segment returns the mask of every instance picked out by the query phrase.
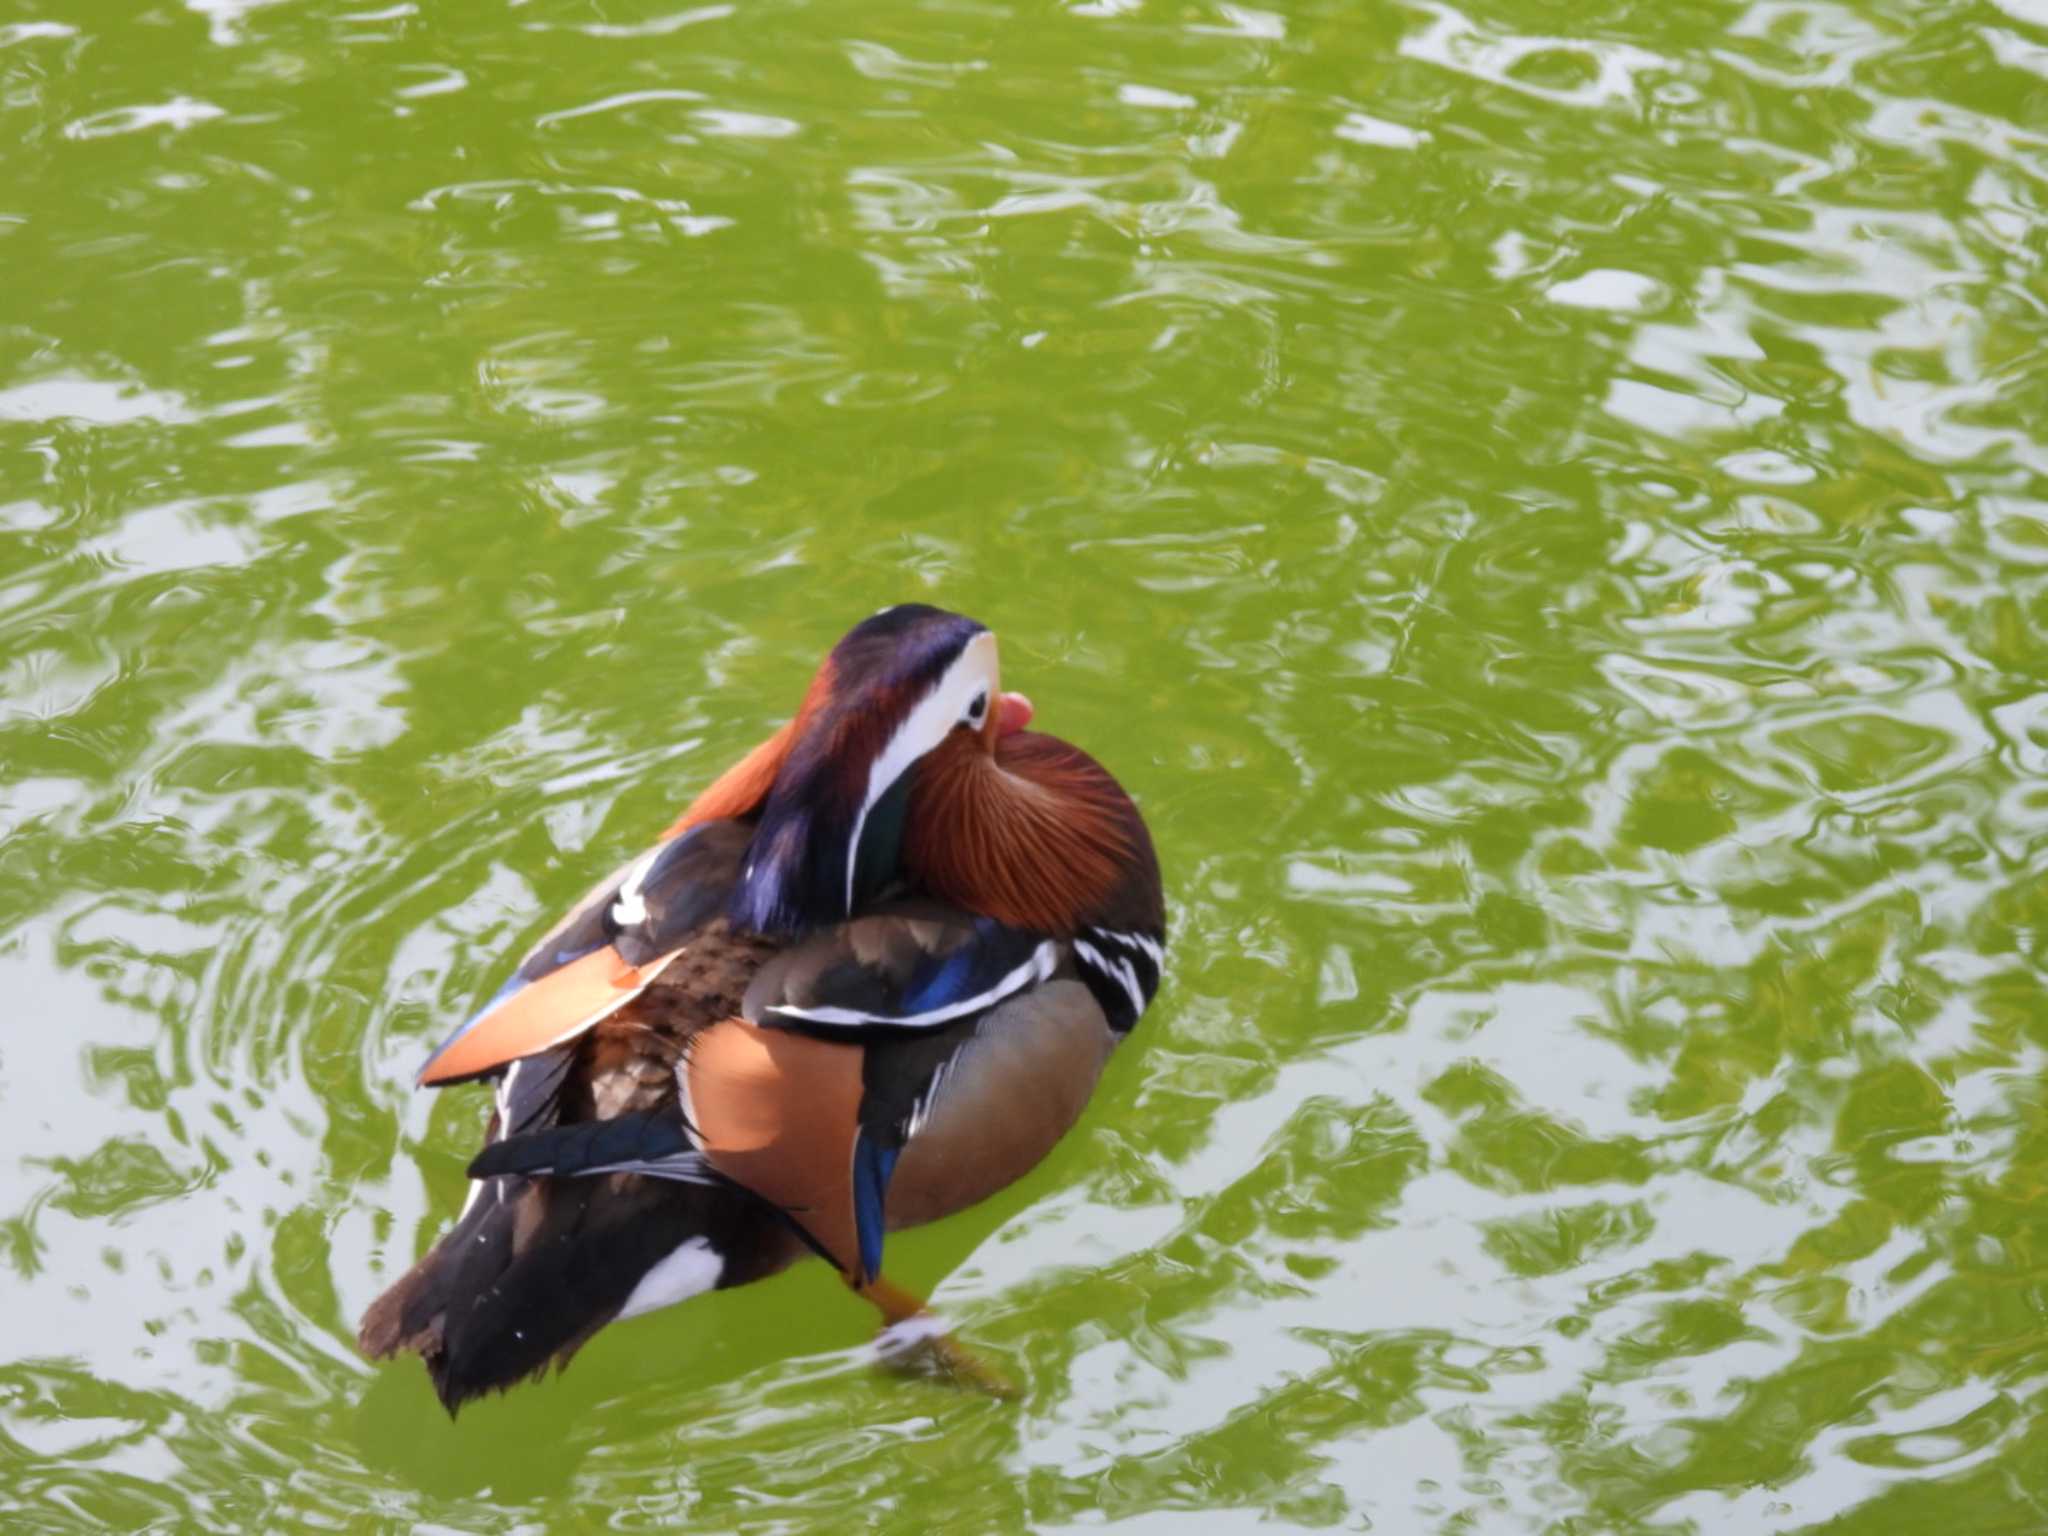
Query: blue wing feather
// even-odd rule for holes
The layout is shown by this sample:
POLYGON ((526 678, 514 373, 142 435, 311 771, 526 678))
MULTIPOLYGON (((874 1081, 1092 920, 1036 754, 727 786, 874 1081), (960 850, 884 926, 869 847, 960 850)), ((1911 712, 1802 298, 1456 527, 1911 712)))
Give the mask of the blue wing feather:
POLYGON ((971 942, 955 950, 921 977, 914 975, 895 1011, 907 1014, 915 1014, 956 1002, 978 990, 970 984, 976 979, 977 963, 984 953, 984 945, 971 942))
POLYGON ((857 1137, 853 1161, 855 1212, 861 1271, 865 1282, 872 1283, 880 1271, 885 1233, 887 1188, 900 1153, 900 1148, 883 1146, 864 1133, 857 1137))

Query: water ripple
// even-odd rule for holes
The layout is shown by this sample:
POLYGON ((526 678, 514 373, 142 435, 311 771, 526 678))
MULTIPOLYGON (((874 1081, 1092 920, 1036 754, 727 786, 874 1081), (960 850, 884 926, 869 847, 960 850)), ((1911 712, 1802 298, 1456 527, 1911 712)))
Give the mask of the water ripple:
POLYGON ((2025 1530, 2042 1523, 2048 1124, 2048 505, 2039 97, 2048 26, 2038 7, 1749 2, 1705 22, 1681 9, 1085 3, 1018 20, 972 7, 608 6, 538 0, 507 17, 204 1, 158 15, 16 20, 0 30, 10 142, 0 406, 0 959, 19 1017, 0 1045, 0 1249, 20 1326, 0 1365, 0 1460, 40 1529, 401 1526, 813 1530, 859 1508, 876 1529, 1353 1526, 1402 1531, 2025 1530), (856 1308, 817 1267, 601 1335, 567 1376, 442 1422, 417 1374, 357 1361, 349 1321, 456 1206, 479 1102, 409 1093, 409 1071, 542 920, 789 710, 802 672, 847 616, 911 596, 986 617, 1050 727, 1096 749, 1141 793, 1171 879, 1175 959, 1167 990, 1076 1134, 1018 1190, 891 1253, 1025 1388, 1014 1409, 877 1373, 856 1308))

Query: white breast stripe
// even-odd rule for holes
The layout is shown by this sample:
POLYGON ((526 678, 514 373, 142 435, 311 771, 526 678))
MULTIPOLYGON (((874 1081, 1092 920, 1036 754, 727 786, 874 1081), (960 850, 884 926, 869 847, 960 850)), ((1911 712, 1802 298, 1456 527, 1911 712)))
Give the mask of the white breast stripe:
POLYGON ((1138 980, 1135 968, 1130 960, 1119 957, 1117 963, 1119 977, 1126 991, 1134 1000, 1134 1007, 1141 1015, 1146 1005, 1146 1000, 1144 990, 1138 980))
POLYGON ((782 1005, 766 1011, 780 1016, 828 1025, 918 1028, 944 1023, 984 1010, 1026 986, 1049 978, 1057 961, 1052 941, 1040 943, 1028 960, 1005 975, 991 989, 959 1002, 914 1014, 889 1015, 829 1005, 810 1008, 782 1005))
POLYGON ((1145 999, 1129 962, 1120 958, 1113 964, 1088 942, 1078 939, 1073 943, 1076 953, 1093 965, 1098 972, 1120 984, 1127 993, 1135 1016, 1144 1013, 1145 999))
POLYGON ((1163 947, 1157 940, 1146 934, 1137 932, 1126 932, 1097 928, 1092 930, 1105 940, 1140 952, 1149 957, 1156 969, 1162 968, 1164 957, 1163 947))

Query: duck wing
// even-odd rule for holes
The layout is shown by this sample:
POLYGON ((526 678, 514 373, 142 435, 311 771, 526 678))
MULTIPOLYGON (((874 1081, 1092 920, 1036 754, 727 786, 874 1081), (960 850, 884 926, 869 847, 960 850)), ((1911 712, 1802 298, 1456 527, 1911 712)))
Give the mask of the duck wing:
POLYGON ((698 935, 723 918, 753 829, 743 822, 721 820, 698 824, 662 841, 600 882, 526 953, 505 985, 433 1053, 418 1074, 420 1085, 443 1086, 483 1076, 576 1038, 644 991, 698 935))

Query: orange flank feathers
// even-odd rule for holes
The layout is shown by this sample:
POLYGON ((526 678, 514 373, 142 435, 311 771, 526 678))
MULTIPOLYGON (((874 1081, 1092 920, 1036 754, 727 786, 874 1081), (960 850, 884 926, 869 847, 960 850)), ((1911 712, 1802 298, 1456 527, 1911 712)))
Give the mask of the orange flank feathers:
POLYGON ((857 1047, 761 1027, 736 1017, 721 1023, 691 1041, 687 1065, 688 1110, 699 1140, 714 1167, 786 1211, 850 1274, 859 1253, 853 1211, 851 1162, 862 1089, 863 1052, 857 1047))

